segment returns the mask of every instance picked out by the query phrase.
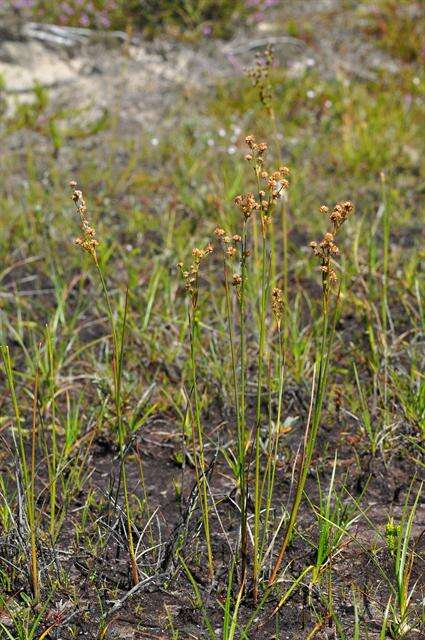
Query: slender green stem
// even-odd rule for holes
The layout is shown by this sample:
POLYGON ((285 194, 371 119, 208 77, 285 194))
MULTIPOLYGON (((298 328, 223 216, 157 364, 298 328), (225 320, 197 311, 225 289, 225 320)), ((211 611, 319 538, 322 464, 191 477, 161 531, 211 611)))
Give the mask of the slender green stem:
POLYGON ((51 431, 51 457, 49 465, 50 484, 50 535, 54 540, 56 529, 56 502, 57 488, 58 466, 58 454, 56 436, 56 413, 55 390, 55 368, 52 337, 48 326, 46 335, 50 394, 51 431))
POLYGON ((254 547, 253 570, 253 578, 254 600, 256 600, 258 592, 259 555, 260 537, 261 490, 260 472, 261 458, 261 412, 262 396, 263 366, 265 343, 265 329, 267 294, 268 288, 266 279, 267 269, 267 246, 265 226, 264 220, 262 223, 262 243, 261 286, 260 317, 259 339, 258 362, 257 392, 256 407, 255 432, 255 475, 254 498, 254 547))
MULTIPOLYGON (((284 196, 280 202, 281 223, 282 231, 282 259, 283 281, 283 289, 284 299, 287 300, 288 292, 288 220, 286 203, 284 197, 284 196)), ((275 142, 276 157, 280 163, 282 159, 281 149, 279 144, 279 140, 277 124, 275 112, 273 107, 270 107, 269 113, 272 124, 273 132, 273 138, 275 142)), ((273 253, 275 253, 274 242, 272 245, 272 267, 274 267, 275 258, 273 258, 273 253)), ((275 268, 272 268, 272 275, 274 280, 275 274, 275 268)))
MULTIPOLYGON (((206 465, 205 464, 204 439, 201 416, 201 405, 199 395, 197 376, 196 353, 196 349, 199 337, 199 322, 196 303, 192 305, 192 313, 189 313, 190 351, 191 357, 192 383, 194 402, 194 414, 198 446, 200 473, 198 477, 204 530, 206 540, 208 561, 208 567, 211 580, 214 574, 214 565, 209 521, 208 492, 207 480, 205 476, 206 465)), ((195 458, 197 453, 195 449, 195 458)))
POLYGON ((384 391, 383 395, 384 403, 384 420, 386 424, 388 420, 388 412, 387 408, 388 402, 388 314, 388 281, 389 259, 390 229, 390 224, 389 209, 387 200, 385 180, 385 175, 383 172, 381 175, 382 196, 383 218, 383 263, 382 286, 381 314, 382 334, 384 357, 384 391))
POLYGON ((282 235, 282 247, 283 253, 282 257, 283 269, 283 289, 284 299, 287 300, 288 298, 288 220, 287 209, 285 199, 285 193, 281 201, 281 213, 282 235))
POLYGON ((31 552, 30 571, 34 596, 36 600, 39 599, 40 589, 38 571, 36 535, 35 506, 35 426, 38 390, 38 370, 36 373, 33 404, 32 421, 31 458, 29 467, 25 451, 24 436, 22 427, 20 411, 16 393, 12 364, 10 354, 9 347, 2 345, 0 348, 3 361, 6 378, 11 396, 15 420, 15 426, 18 438, 17 444, 14 431, 12 429, 12 436, 17 448, 19 456, 19 466, 23 492, 27 514, 30 535, 29 540, 31 552))
POLYGON ((127 290, 121 338, 121 344, 119 340, 107 286, 102 270, 96 256, 94 256, 95 264, 99 275, 106 304, 112 334, 113 352, 112 366, 113 380, 113 390, 117 424, 121 464, 120 465, 120 474, 123 488, 124 500, 124 506, 126 517, 128 546, 133 584, 136 585, 139 581, 139 576, 133 538, 132 522, 127 480, 125 462, 125 427, 123 422, 122 409, 121 386, 124 340, 125 334, 126 320, 128 304, 128 292, 127 290))
POLYGON ((336 300, 332 325, 329 330, 329 299, 330 295, 328 283, 324 282, 322 306, 323 314, 323 325, 321 345, 319 353, 319 357, 316 389, 313 380, 312 400, 307 421, 302 456, 300 463, 297 485, 288 523, 283 541, 269 580, 269 586, 275 582, 286 550, 292 538, 294 528, 297 520, 298 512, 301 502, 307 477, 313 454, 321 417, 324 397, 326 388, 329 358, 336 323, 339 295, 336 300))
MULTIPOLYGON (((224 260, 224 282, 226 298, 226 312, 231 358, 232 374, 235 406, 237 425, 238 447, 240 447, 241 437, 241 421, 240 417, 239 394, 237 375, 236 352, 235 354, 234 334, 232 324, 232 320, 231 305, 229 283, 228 272, 226 260, 224 260)), ((238 448, 238 456, 241 452, 238 448)))
MULTIPOLYGON (((279 345, 278 364, 278 375, 279 381, 277 414, 273 433, 272 428, 269 431, 269 438, 270 442, 267 463, 263 482, 261 496, 264 492, 266 483, 267 482, 266 500, 260 557, 262 557, 264 547, 266 543, 269 522, 275 481, 277 457, 281 426, 282 407, 284 384, 285 358, 286 359, 285 335, 279 323, 278 330, 278 341, 279 345)), ((272 413, 271 406, 269 410, 270 420, 270 427, 272 427, 272 413)))
MULTIPOLYGON (((24 436, 21 421, 19 406, 17 399, 9 347, 7 346, 1 346, 1 350, 6 377, 11 396, 15 419, 15 426, 18 437, 18 447, 20 463, 20 468, 23 484, 24 491, 27 491, 30 481, 29 472, 26 457, 24 442, 24 436)), ((13 430, 12 432, 12 436, 15 441, 15 435, 13 430)))
POLYGON ((36 529, 35 512, 35 485, 36 463, 36 424, 37 412, 38 390, 38 368, 35 374, 32 418, 31 451, 30 481, 28 505, 28 517, 30 532, 31 560, 31 576, 34 598, 38 601, 40 597, 40 585, 38 571, 37 542, 36 537, 37 533, 36 529))
POLYGON ((245 301, 247 281, 246 265, 247 251, 247 223, 245 219, 243 223, 241 254, 241 275, 240 298, 240 400, 239 404, 240 408, 240 432, 239 455, 239 473, 240 495, 241 531, 241 585, 244 585, 246 578, 248 554, 247 547, 247 489, 246 466, 246 350, 245 301))

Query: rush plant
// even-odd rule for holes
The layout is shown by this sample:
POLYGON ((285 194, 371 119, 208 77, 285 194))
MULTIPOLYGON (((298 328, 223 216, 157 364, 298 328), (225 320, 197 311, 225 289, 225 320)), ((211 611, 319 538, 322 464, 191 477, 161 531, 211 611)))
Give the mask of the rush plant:
MULTIPOLYGON (((253 598, 257 604, 260 592, 267 594, 277 580, 286 550, 293 536, 307 476, 312 460, 326 392, 330 358, 338 313, 339 291, 334 262, 340 251, 335 241, 341 228, 354 209, 350 202, 339 203, 330 211, 325 205, 320 208, 321 214, 329 218, 330 228, 319 242, 311 242, 311 248, 318 259, 322 282, 321 319, 321 334, 313 378, 310 407, 307 419, 293 502, 277 559, 272 563, 270 542, 276 539, 278 530, 270 537, 273 528, 274 492, 280 435, 282 431, 284 379, 286 351, 285 304, 284 291, 272 284, 270 230, 276 205, 288 186, 288 167, 282 166, 275 171, 268 170, 266 164, 267 143, 257 143, 253 136, 246 137, 249 150, 245 158, 253 172, 257 193, 248 192, 235 198, 235 203, 241 214, 240 228, 234 234, 221 227, 215 228, 215 236, 221 250, 224 277, 226 320, 230 357, 236 428, 236 449, 234 454, 226 452, 225 457, 234 475, 239 498, 238 507, 240 522, 239 568, 239 594, 245 590, 250 578, 253 598), (258 317, 258 341, 256 345, 256 390, 254 407, 250 408, 247 382, 247 369, 252 367, 253 346, 247 337, 251 335, 248 323, 252 315, 258 317), (277 409, 272 408, 271 386, 272 354, 276 351, 277 409), (255 259, 255 245, 257 237, 261 239, 258 266, 255 259), (277 345, 271 335, 270 326, 273 319, 277 334, 277 345), (248 499, 252 494, 253 500, 252 524, 249 516, 248 499), (260 271, 259 288, 253 286, 257 265, 260 271), (252 554, 252 574, 248 575, 248 559, 252 554), (268 564, 270 568, 267 588, 264 582, 268 564), (264 399, 268 396, 267 409, 264 413, 264 399), (248 315, 248 306, 256 311, 248 315), (266 397, 265 387, 269 389, 266 397)), ((205 465, 201 411, 197 391, 195 350, 194 346, 198 328, 197 309, 199 282, 199 266, 205 255, 213 251, 209 244, 206 250, 193 249, 194 262, 187 270, 179 264, 190 299, 189 325, 192 380, 197 450, 201 472, 205 465)), ((320 568, 330 552, 330 524, 321 523, 320 553, 325 555, 317 560, 320 568)), ((209 533, 206 492, 200 493, 205 531, 209 533)), ((324 505, 325 517, 330 515, 330 493, 324 505)), ((199 464, 195 474, 199 482, 199 464)))
POLYGON ((337 282, 337 276, 333 263, 334 259, 340 252, 335 240, 342 226, 353 211, 353 204, 349 201, 336 204, 332 211, 324 204, 319 211, 325 216, 329 217, 330 229, 324 235, 320 242, 312 241, 310 245, 314 254, 319 259, 322 278, 322 333, 315 366, 311 397, 310 410, 307 418, 296 489, 286 530, 277 559, 271 573, 269 580, 269 585, 273 584, 277 578, 285 553, 292 538, 304 490, 308 472, 310 468, 321 419, 324 400, 326 393, 330 359, 338 314, 338 307, 340 292, 337 282))
POLYGON ((75 244, 83 249, 91 258, 98 274, 105 302, 112 335, 112 387, 115 410, 119 449, 121 462, 120 473, 124 497, 124 507, 126 519, 128 548, 132 579, 135 586, 139 581, 139 574, 133 537, 132 517, 130 505, 125 460, 126 436, 126 428, 123 420, 121 387, 123 368, 123 362, 128 296, 126 298, 121 328, 120 332, 112 308, 109 292, 103 270, 96 251, 98 244, 95 230, 88 218, 87 206, 82 193, 77 187, 77 183, 73 180, 69 185, 73 191, 72 198, 75 204, 80 220, 81 235, 75 239, 75 244))

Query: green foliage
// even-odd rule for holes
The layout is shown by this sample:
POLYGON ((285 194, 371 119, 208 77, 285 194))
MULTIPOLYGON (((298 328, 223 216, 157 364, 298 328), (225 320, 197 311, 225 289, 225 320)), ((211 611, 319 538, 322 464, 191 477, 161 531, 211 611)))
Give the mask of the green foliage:
POLYGON ((367 33, 377 38, 380 44, 385 50, 406 62, 421 61, 424 56, 423 46, 425 35, 425 29, 423 17, 423 8, 420 1, 404 0, 379 0, 372 5, 368 0, 363 0, 364 7, 360 5, 362 11, 367 17, 365 29, 367 33))

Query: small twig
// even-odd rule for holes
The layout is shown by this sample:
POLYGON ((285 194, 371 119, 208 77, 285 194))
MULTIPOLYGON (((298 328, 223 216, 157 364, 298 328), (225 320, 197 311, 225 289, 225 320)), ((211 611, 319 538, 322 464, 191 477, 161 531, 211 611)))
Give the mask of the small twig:
POLYGON ((157 575, 150 576, 143 580, 138 583, 123 596, 120 600, 116 601, 114 605, 104 616, 105 618, 113 615, 120 610, 126 601, 142 589, 155 581, 165 579, 168 575, 164 573, 156 574, 157 575))
MULTIPOLYGON (((174 554, 176 544, 181 538, 181 532, 184 531, 186 536, 190 520, 195 510, 199 494, 198 483, 195 481, 187 501, 187 505, 185 510, 170 536, 167 542, 161 563, 161 568, 166 571, 174 554)), ((211 476, 217 457, 217 451, 203 475, 208 483, 210 476, 211 476)))

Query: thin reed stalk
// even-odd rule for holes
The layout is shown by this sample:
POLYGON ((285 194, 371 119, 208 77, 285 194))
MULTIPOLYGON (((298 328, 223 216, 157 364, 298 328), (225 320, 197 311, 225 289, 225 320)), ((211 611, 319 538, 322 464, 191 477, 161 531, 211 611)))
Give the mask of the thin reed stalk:
POLYGON ((199 286, 198 277, 200 265, 203 259, 213 251, 212 245, 208 245, 205 249, 194 248, 192 252, 193 262, 186 271, 182 262, 178 264, 185 286, 186 291, 189 295, 190 299, 188 318, 190 350, 191 392, 194 402, 190 407, 192 418, 192 437, 194 449, 195 473, 201 507, 203 525, 207 549, 208 567, 210 578, 214 577, 214 564, 209 519, 208 485, 205 475, 206 467, 205 460, 204 433, 202 421, 202 410, 199 396, 197 366, 197 354, 199 339, 199 315, 198 302, 199 286))
POLYGON ((212 548, 209 518, 208 489, 205 474, 206 467, 205 462, 204 438, 201 415, 201 405, 199 395, 196 356, 197 346, 199 339, 199 320, 196 305, 189 314, 190 357, 192 381, 192 392, 194 400, 193 422, 195 427, 193 438, 194 443, 197 442, 197 446, 194 451, 196 476, 201 504, 202 519, 207 549, 208 567, 210 578, 212 579, 214 575, 214 564, 212 548))
POLYGON ((286 355, 285 338, 286 333, 282 330, 281 323, 283 312, 283 292, 279 289, 275 288, 273 291, 273 310, 277 322, 278 342, 278 362, 277 366, 278 388, 278 394, 276 418, 274 422, 272 418, 271 395, 272 383, 269 379, 269 445, 265 471, 264 472, 261 490, 261 501, 265 491, 265 504, 262 537, 260 551, 260 557, 264 559, 264 549, 267 541, 275 482, 277 462, 278 458, 278 450, 281 428, 284 384, 284 376, 286 355))
MULTIPOLYGON (((264 537, 261 532, 261 516, 264 500, 265 482, 270 488, 270 482, 274 483, 274 463, 266 468, 266 473, 262 476, 262 436, 261 431, 264 373, 267 339, 267 303, 269 294, 272 257, 269 248, 269 241, 272 222, 272 215, 277 201, 288 186, 287 176, 290 171, 285 167, 281 167, 276 171, 269 173, 265 170, 264 159, 268 144, 256 142, 254 136, 247 136, 246 141, 250 151, 246 157, 254 172, 257 190, 257 198, 251 193, 236 196, 235 202, 242 214, 242 235, 228 236, 224 229, 216 228, 215 235, 223 243, 225 258, 225 277, 227 321, 229 338, 231 345, 232 371, 237 419, 237 469, 236 473, 239 490, 239 504, 241 527, 241 585, 245 584, 247 572, 248 544, 248 522, 247 505, 249 474, 249 463, 253 461, 254 475, 253 485, 254 507, 253 536, 253 591, 254 601, 258 599, 260 569, 262 565, 261 550, 264 545, 264 537), (250 281, 258 266, 260 270, 258 316, 258 342, 255 417, 254 425, 249 442, 246 423, 247 369, 247 304, 250 281), (237 362, 231 318, 231 309, 228 277, 226 260, 239 254, 240 258, 239 266, 241 274, 234 274, 232 280, 239 305, 239 362, 237 362), (249 232, 251 230, 254 248, 254 263, 253 272, 248 271, 249 244, 249 232), (256 252, 256 240, 259 228, 261 236, 261 253, 257 265, 256 252), (254 454, 247 460, 248 450, 254 454), (237 382, 237 366, 239 366, 239 379, 237 382), (247 226, 252 217, 253 225, 247 226), (258 211, 258 223, 254 218, 258 211), (241 242, 240 253, 237 247, 241 242)), ((269 518, 271 504, 268 491, 266 514, 269 518)), ((280 387, 280 406, 284 389, 280 387)), ((279 312, 281 318, 283 308, 279 312)))
POLYGON ((224 261, 224 281, 226 300, 226 315, 231 357, 232 377, 237 429, 237 475, 239 483, 240 497, 239 504, 240 520, 241 542, 241 585, 245 585, 247 565, 247 527, 245 475, 245 417, 241 410, 241 406, 242 398, 240 392, 237 371, 237 366, 235 342, 232 320, 232 308, 230 294, 229 275, 227 262, 225 256, 224 261))
POLYGON ((126 516, 127 534, 127 541, 130 561, 132 580, 134 585, 138 584, 140 578, 138 569, 133 537, 131 511, 128 488, 125 460, 125 452, 126 430, 123 422, 121 389, 123 362, 124 346, 126 322, 128 309, 128 288, 126 292, 121 338, 119 340, 114 316, 112 310, 109 293, 104 276, 96 255, 94 259, 97 271, 99 275, 106 304, 111 329, 113 346, 112 370, 113 374, 113 392, 116 416, 120 455, 120 478, 123 489, 124 503, 124 508, 126 516))
POLYGON ((27 509, 30 532, 31 564, 31 572, 30 570, 33 594, 36 601, 40 600, 40 585, 38 567, 37 544, 36 515, 36 511, 35 507, 36 503, 35 489, 36 467, 36 445, 37 423, 37 406, 38 398, 39 376, 38 369, 36 369, 34 383, 32 417, 31 440, 31 454, 30 475, 29 496, 27 509))
POLYGON ((49 380, 50 404, 50 413, 51 417, 50 424, 50 445, 51 455, 47 455, 48 464, 49 480, 50 514, 50 534, 53 541, 55 539, 57 528, 56 512, 57 490, 58 464, 58 451, 56 433, 56 411, 55 388, 55 375, 54 352, 51 333, 49 327, 46 328, 46 340, 49 380))
POLYGON ((389 355, 388 344, 388 283, 389 261, 390 235, 390 219, 389 210, 386 187, 386 177, 384 171, 381 174, 381 196, 383 211, 382 215, 383 233, 383 252, 382 275, 381 321, 382 329, 383 356, 384 364, 384 387, 383 391, 384 413, 384 427, 388 426, 388 359, 389 355))
MULTIPOLYGON (((300 462, 296 489, 286 530, 277 559, 271 572, 269 580, 269 587, 275 583, 287 548, 292 538, 314 450, 321 419, 324 399, 327 386, 329 364, 336 324, 340 291, 339 287, 338 289, 333 310, 330 316, 330 304, 332 288, 337 279, 332 263, 333 256, 339 254, 339 249, 334 241, 339 230, 354 208, 350 202, 336 204, 329 217, 332 224, 332 231, 327 232, 320 243, 315 242, 309 243, 314 253, 320 260, 320 267, 322 275, 322 331, 321 342, 313 378, 310 407, 305 430, 302 456, 300 462)), ((329 212, 327 207, 323 206, 320 211, 325 215, 329 212)))
POLYGON ((133 538, 132 521, 125 462, 125 452, 126 430, 123 422, 121 389, 125 335, 128 306, 128 288, 126 294, 122 324, 121 335, 119 336, 107 285, 102 268, 99 262, 96 250, 98 242, 95 238, 95 231, 89 222, 87 215, 87 208, 81 191, 77 190, 75 181, 69 184, 73 190, 73 199, 80 217, 82 235, 75 242, 91 255, 99 277, 108 315, 112 338, 112 380, 113 398, 115 409, 120 456, 120 483, 123 487, 124 509, 126 517, 127 541, 132 581, 135 586, 139 581, 139 574, 133 538))
POLYGON ((38 389, 38 370, 36 371, 34 387, 31 436, 31 449, 30 462, 28 463, 25 446, 21 414, 17 398, 12 363, 8 346, 2 345, 0 349, 7 383, 11 397, 14 416, 14 429, 12 426, 12 437, 18 454, 19 466, 19 477, 28 523, 30 556, 29 573, 33 594, 36 601, 40 599, 40 587, 38 567, 37 540, 36 513, 35 481, 36 461, 36 420, 38 389), (15 435, 16 429, 17 439, 15 435))
MULTIPOLYGON (((266 225, 263 218, 261 218, 261 231, 262 245, 261 268, 261 292, 260 307, 258 360, 256 412, 255 419, 255 470, 254 493, 254 527, 253 536, 254 540, 253 559, 253 587, 254 601, 256 601, 258 596, 258 579, 260 560, 259 556, 260 548, 260 515, 262 506, 260 470, 261 466, 261 420, 262 398, 263 368, 265 341, 268 284, 267 273, 267 248, 266 225)), ((258 168, 256 168, 258 191, 261 192, 258 173, 258 168)), ((260 203, 262 199, 260 195, 260 203)))
POLYGON ((240 265, 241 270, 240 295, 240 398, 240 427, 238 441, 240 500, 241 528, 241 569, 242 577, 241 582, 244 587, 247 572, 248 552, 247 493, 248 495, 247 482, 246 453, 247 453, 246 406, 246 369, 247 365, 246 342, 246 305, 247 283, 247 218, 243 219, 240 265))

